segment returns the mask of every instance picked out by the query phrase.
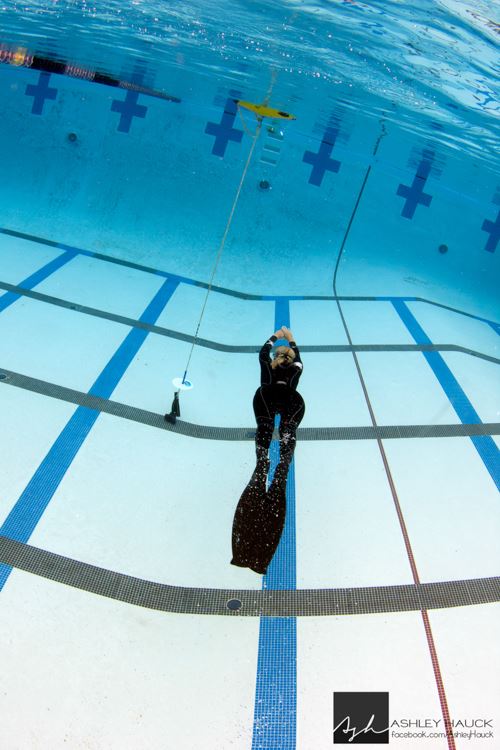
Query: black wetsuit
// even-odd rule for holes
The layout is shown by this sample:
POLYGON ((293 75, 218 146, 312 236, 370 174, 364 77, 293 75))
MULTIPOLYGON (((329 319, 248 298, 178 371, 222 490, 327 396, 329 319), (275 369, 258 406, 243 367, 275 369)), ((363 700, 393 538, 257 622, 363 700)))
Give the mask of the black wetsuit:
POLYGON ((257 389, 253 401, 253 407, 257 423, 256 440, 257 462, 266 460, 274 428, 274 417, 280 413, 281 419, 279 428, 280 440, 280 462, 290 463, 296 444, 296 430, 305 413, 305 405, 302 397, 296 390, 303 367, 298 348, 294 341, 288 343, 295 354, 295 359, 290 365, 284 366, 278 365, 274 370, 271 366, 270 352, 277 337, 273 335, 263 346, 259 354, 259 360, 261 368, 261 386, 257 389))
POLYGON ((296 443, 296 430, 304 415, 305 409, 304 401, 296 389, 302 370, 302 364, 299 351, 295 343, 290 341, 290 348, 295 352, 295 359, 290 365, 271 367, 270 351, 277 338, 273 335, 263 346, 259 355, 261 370, 261 385, 255 393, 253 404, 257 424, 256 437, 257 464, 250 480, 240 498, 234 516, 232 534, 233 565, 250 568, 260 574, 265 574, 278 546, 284 528, 286 513, 286 488, 287 476, 296 443), (280 435, 280 459, 275 469, 268 489, 267 482, 270 465, 268 454, 274 428, 274 421, 277 414, 281 416, 279 431, 280 435))

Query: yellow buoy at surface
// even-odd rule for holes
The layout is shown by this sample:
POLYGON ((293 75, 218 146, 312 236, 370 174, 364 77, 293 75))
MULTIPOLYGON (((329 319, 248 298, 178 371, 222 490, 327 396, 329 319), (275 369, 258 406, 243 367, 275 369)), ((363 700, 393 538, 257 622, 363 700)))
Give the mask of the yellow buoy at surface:
POLYGON ((260 117, 268 117, 276 119, 280 119, 295 120, 296 118, 294 115, 268 106, 264 104, 256 104, 251 102, 240 100, 234 100, 238 106, 242 107, 253 112, 260 117))
POLYGON ((22 66, 26 60, 27 54, 27 49, 23 48, 16 48, 12 54, 11 60, 11 64, 15 66, 22 66))

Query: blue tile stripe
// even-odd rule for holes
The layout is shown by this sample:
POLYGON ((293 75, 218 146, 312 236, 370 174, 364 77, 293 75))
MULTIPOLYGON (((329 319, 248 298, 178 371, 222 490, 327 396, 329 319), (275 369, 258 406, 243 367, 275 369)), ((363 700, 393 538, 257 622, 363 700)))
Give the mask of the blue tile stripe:
POLYGON ((94 256, 94 253, 77 247, 58 242, 42 237, 6 228, 7 227, 0 227, 0 233, 9 236, 18 238, 67 251, 90 256, 94 256))
MULTIPOLYGON (((422 352, 462 423, 481 424, 481 420, 453 374, 441 356, 438 352, 422 352)), ((500 452, 491 436, 470 436, 477 451, 498 489, 500 489, 500 452)), ((399 299, 394 299, 393 304, 400 317, 417 344, 432 344, 430 339, 415 318, 405 303, 399 299)))
MULTIPOLYGON (((268 569, 268 573, 263 580, 263 588, 278 589, 296 589, 296 556, 295 533, 295 487, 294 458, 292 460, 287 481, 287 510, 285 524, 282 536, 274 557, 268 569)), ((278 297, 275 304, 275 331, 283 325, 290 328, 290 312, 288 299, 284 297, 278 297)), ((271 470, 272 475, 278 463, 280 450, 279 441, 273 440, 270 448, 271 470)), ((279 428, 279 417, 277 417, 275 426, 279 428)))
POLYGON ((276 297, 270 298, 275 300, 275 326, 276 330, 282 326, 290 327, 290 321, 289 298, 285 296, 276 297))
MULTIPOLYGON (((0 529, 0 535, 22 542, 27 542, 36 527, 69 467, 99 416, 98 411, 84 407, 79 407, 62 430, 9 514, 0 529)), ((109 398, 148 335, 148 331, 133 329, 127 336, 88 392, 95 396, 109 398)), ((154 324, 178 286, 177 281, 167 280, 160 289, 141 317, 141 321, 154 324)), ((0 564, 0 590, 2 589, 12 570, 10 566, 0 564)))
POLYGON ((280 618, 261 617, 260 622, 254 725, 251 750, 296 750, 296 617, 280 618))
MULTIPOLYGON (((297 688, 296 671, 297 645, 295 617, 283 618, 261 617, 260 622, 252 750, 296 750, 296 697, 297 688)), ((286 498, 287 508, 284 530, 275 555, 263 580, 263 589, 285 590, 296 589, 296 519, 295 496, 295 465, 293 459, 288 474, 286 498)), ((282 297, 276 300, 275 311, 275 329, 290 325, 289 301, 282 297)), ((273 440, 270 447, 271 470, 273 474, 279 459, 279 441, 273 440)), ((276 426, 280 425, 277 418, 276 426)))
MULTIPOLYGON (((201 283, 194 279, 177 275, 170 272, 126 261, 122 261, 118 258, 57 242, 40 237, 0 227, 0 234, 16 237, 88 257, 94 258, 105 262, 122 263, 128 267, 164 278, 176 279, 180 283, 197 286, 201 283)), ((403 296, 398 298, 408 302, 422 302, 444 308, 465 316, 491 325, 496 332, 500 334, 500 324, 470 313, 433 302, 421 297, 412 297, 403 296)), ((280 303, 280 300, 291 301, 314 299, 335 301, 336 297, 328 296, 287 295, 280 297, 273 295, 249 295, 246 298, 258 301, 271 301, 280 303)), ((392 296, 374 296, 370 297, 338 296, 338 300, 371 301, 375 302, 384 301, 392 302, 396 298, 392 296)), ((239 294, 232 290, 215 286, 211 288, 214 293, 229 294, 239 294)))
MULTIPOLYGON (((74 251, 68 250, 19 283, 18 286, 27 289, 31 289, 43 281, 70 261, 78 254, 74 251)), ((12 292, 7 292, 0 297, 0 313, 18 300, 22 295, 12 292)))

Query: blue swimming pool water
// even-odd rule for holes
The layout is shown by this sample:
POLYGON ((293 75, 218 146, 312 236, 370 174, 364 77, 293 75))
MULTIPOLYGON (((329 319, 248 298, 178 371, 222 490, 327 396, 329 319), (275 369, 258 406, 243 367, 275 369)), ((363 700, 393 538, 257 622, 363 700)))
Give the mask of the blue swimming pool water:
POLYGON ((369 111, 367 91, 378 95, 382 104, 393 97, 396 104, 409 106, 407 85, 425 97, 425 89, 437 103, 436 108, 453 105, 453 95, 447 100, 443 95, 448 87, 468 107, 495 112, 495 44, 499 32, 498 12, 492 2, 460 3, 450 0, 414 3, 411 7, 399 2, 374 2, 369 4, 352 0, 310 3, 300 2, 209 3, 197 1, 186 7, 181 3, 131 2, 125 7, 119 2, 96 3, 38 0, 30 4, 14 2, 2 8, 4 43, 25 44, 36 51, 64 55, 73 61, 118 71, 138 54, 166 78, 176 69, 217 77, 233 83, 244 78, 261 82, 265 66, 272 66, 287 75, 288 91, 296 95, 307 84, 297 85, 300 80, 317 79, 352 89, 349 97, 353 105, 369 111), (480 83, 484 90, 484 99, 479 94, 480 83))
MULTIPOLYGON (((32 723, 18 727, 19 695, 38 710, 49 711, 45 675, 57 665, 56 711, 41 734, 43 746, 62 747, 68 730, 73 745, 124 747, 120 731, 150 732, 151 748, 170 740, 176 747, 329 748, 332 690, 390 689, 396 700, 415 690, 403 709, 448 711, 443 681, 453 710, 469 710, 471 685, 486 684, 481 663, 490 664, 493 639, 477 638, 484 610, 441 602, 442 611, 422 625, 419 612, 393 611, 389 587, 445 580, 443 591, 474 575, 479 590, 496 571, 498 459, 498 360, 500 252, 498 56, 499 14, 494 2, 356 2, 97 2, 45 0, 5 3, 0 9, 0 160, 2 171, 0 212, 1 354, 4 431, 0 537, 47 551, 53 561, 22 574, 19 559, 0 565, 6 636, 0 645, 12 668, 4 670, 5 736, 22 742, 32 723), (282 324, 292 326, 304 351, 306 415, 287 485, 287 522, 278 551, 264 580, 229 564, 233 510, 253 468, 252 396, 257 384, 256 346, 282 324), (186 587, 178 609, 168 609, 152 637, 150 603, 98 616, 94 627, 80 624, 118 589, 101 588, 75 604, 73 589, 52 582, 56 606, 28 588, 47 585, 58 556, 134 577, 139 591, 150 580, 186 587), (346 630, 336 612, 311 609, 301 618, 279 606, 267 617, 256 611, 225 626, 206 592, 243 596, 261 587, 292 595, 311 587, 320 604, 325 589, 348 587, 349 621, 346 630), (181 397, 182 429, 166 431, 163 415, 171 406, 173 377, 182 375, 211 280, 217 287, 211 293, 189 373, 196 387, 181 397), (257 118, 234 100, 265 101, 297 119, 257 118), (202 721, 201 675, 210 676, 202 687, 222 700, 202 721), (183 600, 199 586, 210 624, 183 600), (109 698, 110 709, 92 745, 94 717, 109 698), (356 609, 361 586, 370 602, 368 621, 356 609), (141 666, 137 673, 132 651, 135 624, 141 666), (41 655, 34 666, 23 661, 27 648, 41 655), (136 723, 140 705, 149 719, 136 723), (106 656, 116 640, 117 659, 106 656), (22 685, 25 668, 34 684, 22 685), (139 673, 145 686, 134 692, 139 673)), ((493 701, 495 692, 486 686, 480 699, 493 701)), ((270 447, 274 470, 280 445, 270 447)), ((82 572, 74 590, 86 586, 82 572)))
POLYGON ((499 153, 497 51, 499 13, 494 3, 420 2, 348 2, 182 3, 42 2, 9 4, 1 8, 3 55, 16 50, 64 62, 181 99, 177 105, 143 94, 114 97, 115 89, 64 76, 36 73, 11 65, 2 65, 4 112, 1 150, 4 172, 9 175, 3 224, 38 235, 60 233, 59 240, 74 245, 83 228, 87 245, 141 260, 156 260, 169 244, 173 270, 199 277, 208 275, 250 144, 254 116, 237 117, 232 98, 261 102, 270 93, 271 104, 296 114, 295 122, 273 124, 281 140, 272 139, 267 122, 228 241, 228 258, 219 280, 242 283, 250 291, 274 290, 263 277, 262 269, 281 253, 288 270, 277 264, 288 293, 326 292, 316 266, 303 269, 305 258, 322 256, 321 264, 333 265, 355 205, 359 210, 340 265, 339 292, 375 293, 371 269, 385 274, 380 293, 395 281, 439 297, 450 289, 457 302, 488 308, 493 302, 498 269, 499 153), (367 169, 374 166, 367 189, 359 197, 367 169), (19 217, 20 207, 29 204, 28 219, 19 217), (259 190, 260 183, 269 184, 272 190, 259 190))
POLYGON ((431 134, 438 142, 490 158, 498 151, 498 56, 499 14, 495 2, 460 2, 445 0, 410 3, 383 0, 368 3, 345 0, 322 2, 192 2, 187 5, 179 2, 100 2, 38 0, 32 3, 12 2, 2 8, 2 44, 24 46, 39 53, 64 57, 71 62, 129 77, 138 63, 159 86, 172 90, 201 107, 204 103, 191 95, 190 84, 193 78, 242 88, 258 96, 268 88, 271 69, 279 75, 274 98, 290 105, 302 115, 313 109, 316 118, 328 120, 334 107, 346 108, 363 117, 385 117, 415 133, 431 134))

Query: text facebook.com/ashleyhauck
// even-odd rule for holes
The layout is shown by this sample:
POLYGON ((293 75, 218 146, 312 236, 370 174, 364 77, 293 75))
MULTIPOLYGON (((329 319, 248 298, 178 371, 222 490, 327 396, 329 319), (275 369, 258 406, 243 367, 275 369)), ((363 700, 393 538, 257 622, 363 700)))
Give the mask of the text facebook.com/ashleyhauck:
POLYGON ((418 717, 389 718, 389 693, 334 693, 334 710, 333 743, 355 745, 402 743, 407 739, 416 740, 420 739, 439 740, 445 738, 463 741, 472 740, 483 740, 485 749, 493 750, 494 730, 494 719, 490 717, 466 717, 460 718, 450 717, 446 722, 444 718, 418 717))

